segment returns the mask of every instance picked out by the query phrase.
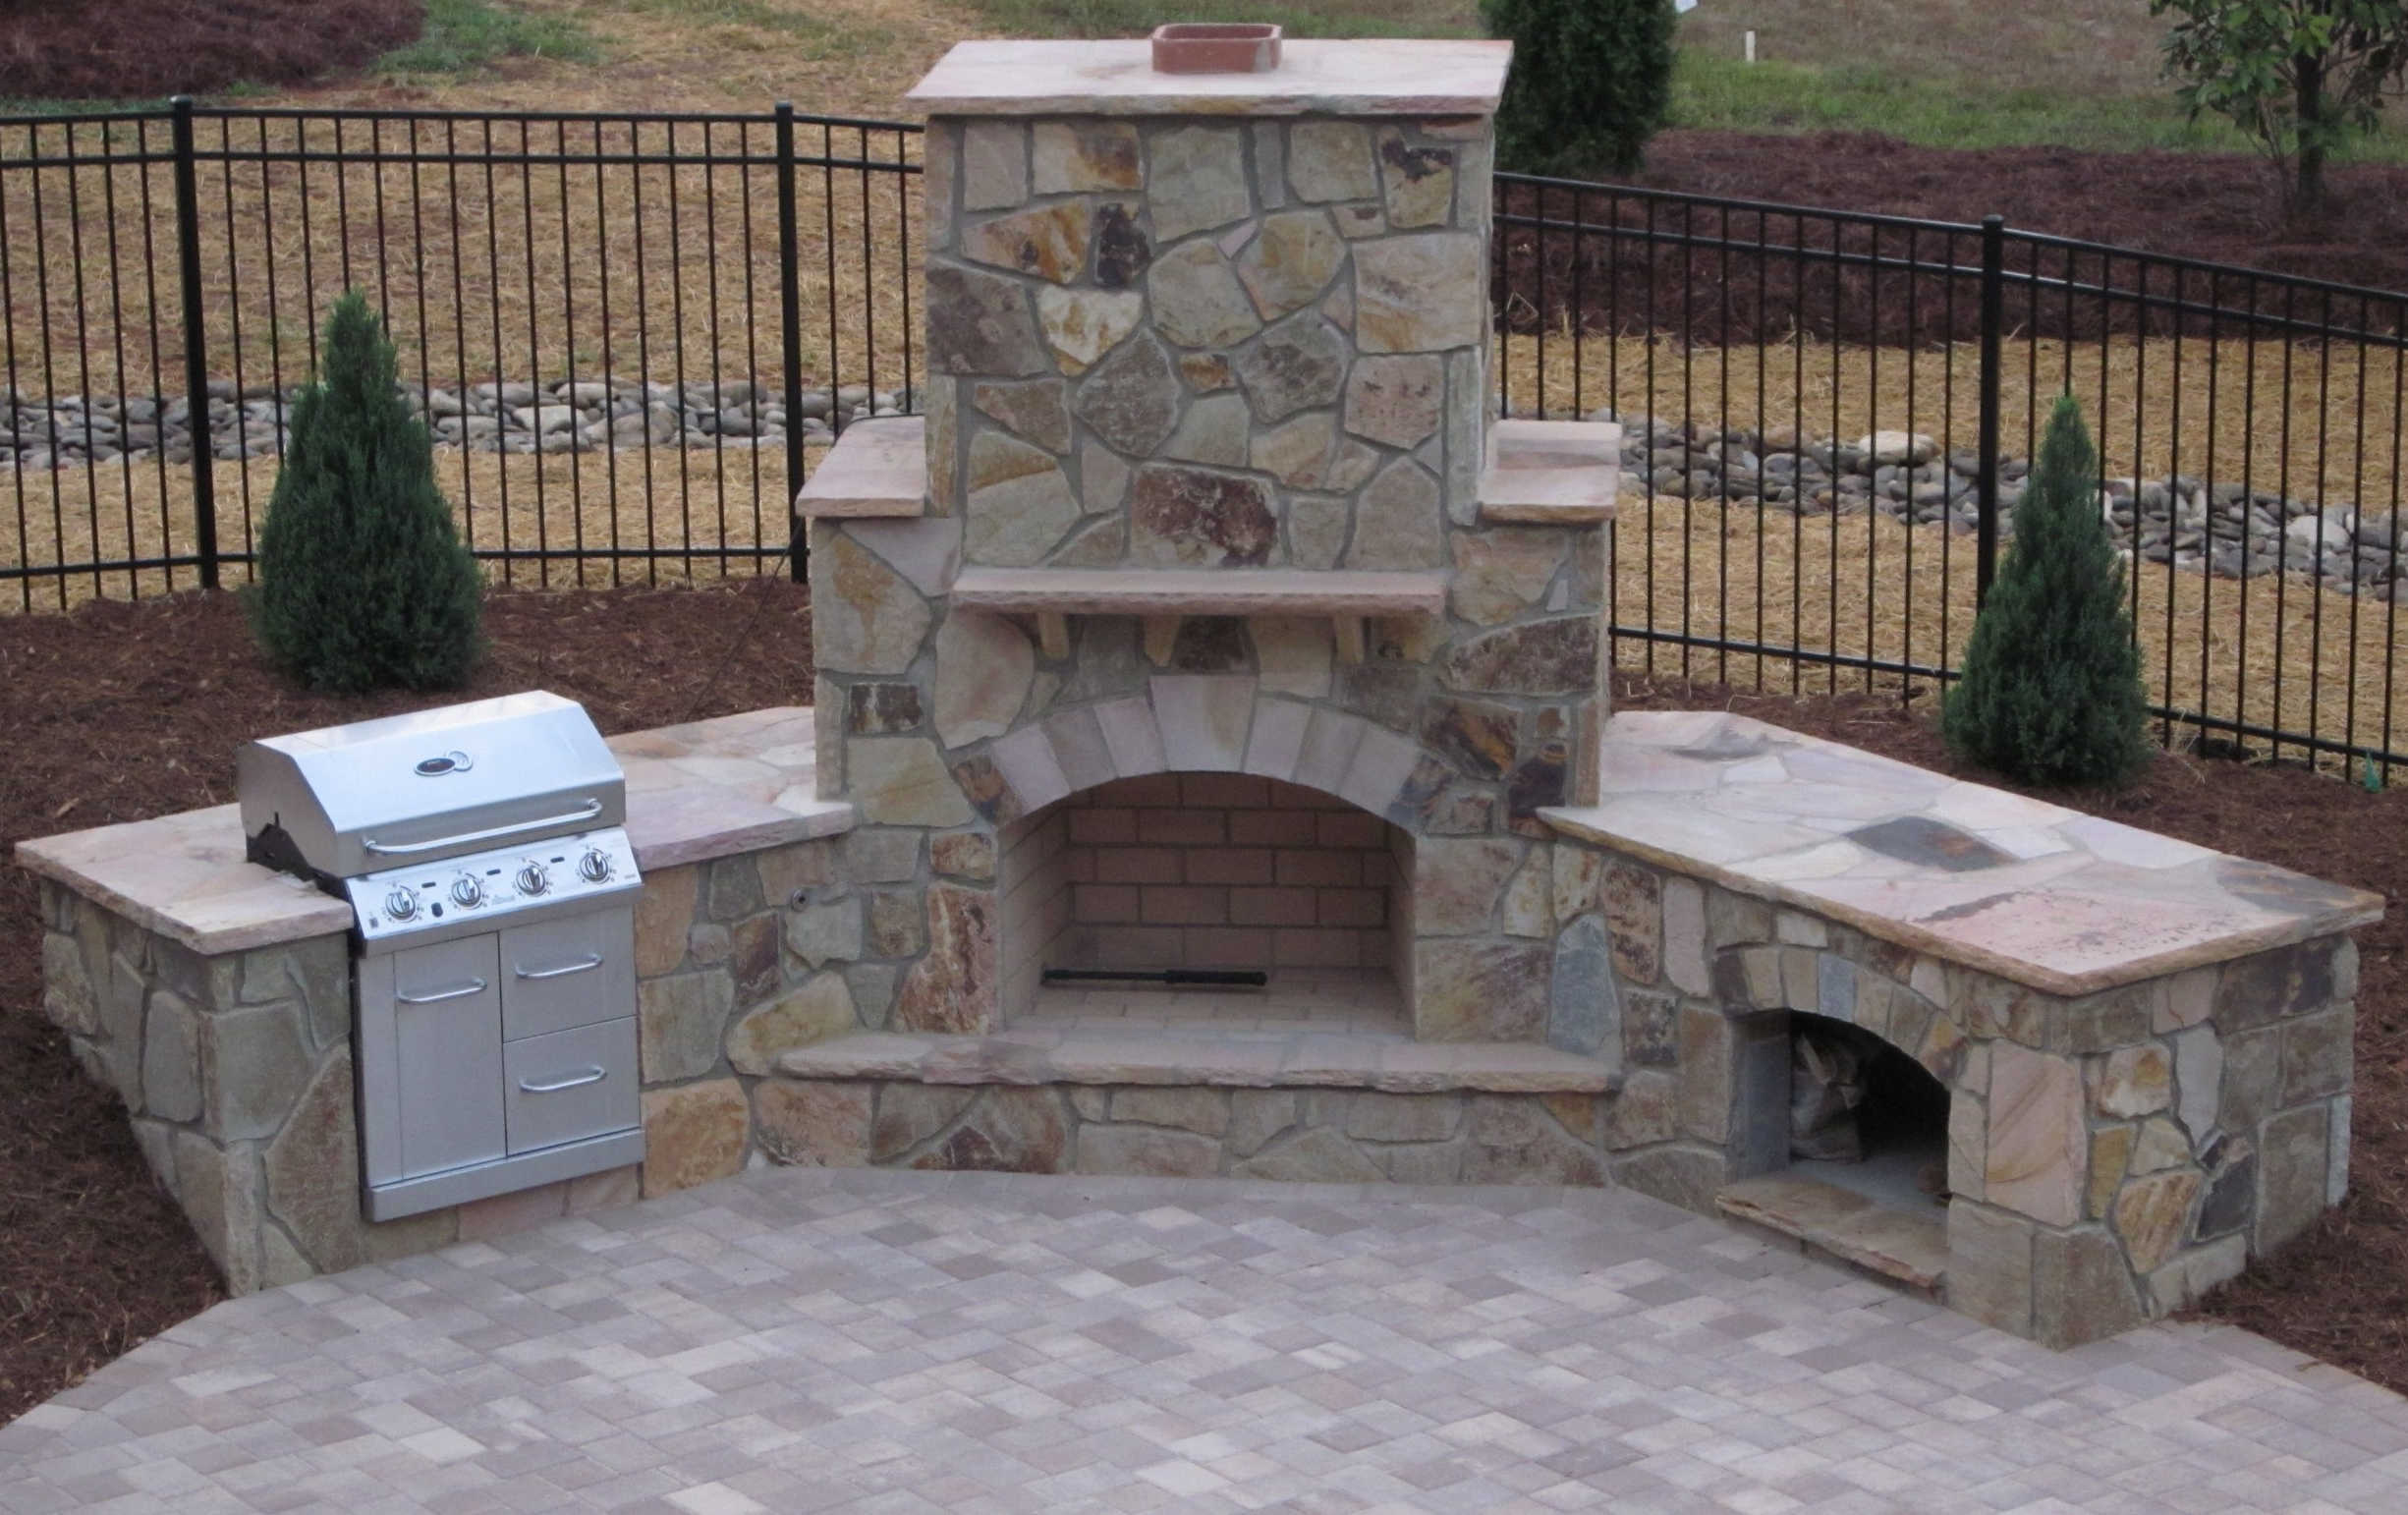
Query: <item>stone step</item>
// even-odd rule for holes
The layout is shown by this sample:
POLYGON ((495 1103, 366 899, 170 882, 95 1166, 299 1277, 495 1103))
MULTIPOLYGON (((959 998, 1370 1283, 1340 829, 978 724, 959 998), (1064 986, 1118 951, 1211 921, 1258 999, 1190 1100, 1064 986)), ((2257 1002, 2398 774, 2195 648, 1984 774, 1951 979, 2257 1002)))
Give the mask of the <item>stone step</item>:
POLYGON ((1715 1193, 1715 1207, 1724 1214, 1797 1240, 1808 1248, 1938 1299, 1943 1289, 1948 1260, 1944 1204, 1931 1203, 1923 1210, 1895 1207, 1825 1182, 1792 1173, 1778 1173, 1732 1182, 1715 1193))
POLYGON ((1238 1030, 1215 1024, 1105 1028, 1084 1023, 1074 1026, 1032 1025, 991 1035, 859 1033, 788 1051, 778 1059, 778 1073, 795 1079, 886 1080, 940 1084, 1192 1086, 1223 1088, 1332 1088, 1389 1093, 1606 1094, 1619 1089, 1620 1072, 1602 1060, 1527 1042, 1425 1042, 1397 1033, 1316 1030, 1302 1022, 1293 1029, 1238 1030))
POLYGON ((1526 1184, 1595 1186, 1620 1180, 1619 1075, 1598 1061, 1526 1044, 1426 1044, 1384 1033, 1247 1033, 1160 1027, 1105 1034, 1080 1027, 980 1036, 853 1035, 785 1053, 756 1097, 755 1127, 764 1150, 776 1160, 819 1165, 1258 1179, 1345 1184, 1526 1184))

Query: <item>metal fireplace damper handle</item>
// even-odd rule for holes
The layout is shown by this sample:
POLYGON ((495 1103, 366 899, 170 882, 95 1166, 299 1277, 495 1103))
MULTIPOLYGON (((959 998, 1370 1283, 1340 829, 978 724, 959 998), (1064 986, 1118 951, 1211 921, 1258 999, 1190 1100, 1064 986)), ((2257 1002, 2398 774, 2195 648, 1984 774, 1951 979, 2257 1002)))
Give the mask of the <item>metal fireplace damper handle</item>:
POLYGON ((602 801, 594 798, 573 813, 524 821, 476 832, 465 833, 415 844, 382 844, 371 838, 364 838, 363 845, 366 851, 387 856, 413 855, 464 844, 491 841, 534 830, 590 819, 599 815, 603 809, 602 801))
POLYGON ((599 1066, 589 1065, 581 1074, 548 1082, 538 1083, 522 1080, 517 1084, 521 1092, 532 1094, 542 1094, 563 1091, 600 1082, 606 1078, 606 1070, 599 1066))

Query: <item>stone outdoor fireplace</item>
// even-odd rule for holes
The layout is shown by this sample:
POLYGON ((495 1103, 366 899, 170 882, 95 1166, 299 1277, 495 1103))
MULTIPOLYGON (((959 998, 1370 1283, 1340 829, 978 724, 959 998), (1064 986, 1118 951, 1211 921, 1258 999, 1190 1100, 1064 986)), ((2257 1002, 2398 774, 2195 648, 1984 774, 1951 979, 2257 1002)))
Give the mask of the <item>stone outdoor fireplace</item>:
POLYGON ((1155 75, 1139 46, 998 42, 958 47, 912 94, 928 111, 926 419, 886 424, 896 461, 919 443, 925 471, 886 497, 822 498, 814 540, 822 797, 858 803, 866 826, 991 825, 1002 853, 993 885, 930 880, 927 932, 960 954, 931 958, 901 986, 897 1021, 925 1031, 989 1031, 1033 1007, 1046 968, 1247 968, 1382 1000, 1424 1040, 1581 1040, 1549 1023, 1550 931, 1532 907, 1548 890, 1540 810, 1591 796, 1605 696, 1599 641, 1616 433, 1604 425, 1489 422, 1486 368, 1490 123, 1509 50, 1496 43, 1292 43, 1268 74, 1155 75))

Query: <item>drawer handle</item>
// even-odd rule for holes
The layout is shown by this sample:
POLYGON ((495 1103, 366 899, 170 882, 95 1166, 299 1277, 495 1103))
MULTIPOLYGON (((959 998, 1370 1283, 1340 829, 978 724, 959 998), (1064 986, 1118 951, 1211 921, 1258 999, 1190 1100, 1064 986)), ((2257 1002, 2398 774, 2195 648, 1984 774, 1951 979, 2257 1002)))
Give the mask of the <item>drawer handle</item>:
POLYGON ((606 1078, 606 1070, 599 1066, 589 1066, 581 1073, 544 1082, 520 1081, 518 1087, 522 1092, 530 1094, 545 1094, 573 1089, 600 1082, 606 1078))
POLYGON ((473 978, 462 984, 421 995, 400 993, 396 996, 401 1002, 411 1004, 428 1004, 476 995, 485 990, 488 986, 487 982, 480 978, 473 978))
POLYGON ((599 954, 588 954, 585 960, 550 969, 531 970, 513 965, 517 979, 528 981, 540 981, 554 979, 593 970, 602 965, 604 958, 599 954))

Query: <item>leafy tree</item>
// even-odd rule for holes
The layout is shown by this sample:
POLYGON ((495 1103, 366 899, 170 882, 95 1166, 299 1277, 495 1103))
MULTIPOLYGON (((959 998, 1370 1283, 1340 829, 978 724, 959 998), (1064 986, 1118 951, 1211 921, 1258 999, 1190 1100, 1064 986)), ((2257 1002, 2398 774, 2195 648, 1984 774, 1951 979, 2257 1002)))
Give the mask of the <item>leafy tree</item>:
POLYGON ((2151 0, 2151 15, 2178 17, 2163 42, 2167 74, 2183 82, 2177 95, 2195 115, 2204 110, 2225 116, 2256 139, 2285 173, 2293 209, 2311 215, 2324 209, 2325 165, 2330 152, 2378 125, 2382 97, 2408 70, 2408 7, 2399 0, 2151 0))
POLYGON ((435 484, 429 436, 397 390, 395 353, 363 295, 353 290, 337 303, 325 323, 322 376, 300 393, 293 407, 288 450, 270 499, 259 546, 260 582, 249 597, 254 635, 271 661, 311 688, 350 695, 383 688, 447 689, 464 684, 481 648, 479 569, 455 533, 449 506, 435 484))
POLYGON ((1646 143, 1665 122, 1670 96, 1674 14, 1670 0, 1481 0, 1480 13, 1488 35, 1513 40, 1516 56, 1497 113, 1497 142, 1503 166, 1527 172, 1603 169, 1623 175, 1639 168, 1646 143))
POLYGON ((2119 784, 2133 776, 2147 756, 2146 701, 2124 590, 2123 567, 2098 504, 2097 459, 2075 400, 2059 399, 2016 517, 2012 547, 1974 625, 1960 679, 1943 703, 1942 734, 1953 751, 2003 774, 2037 785, 2119 784))

